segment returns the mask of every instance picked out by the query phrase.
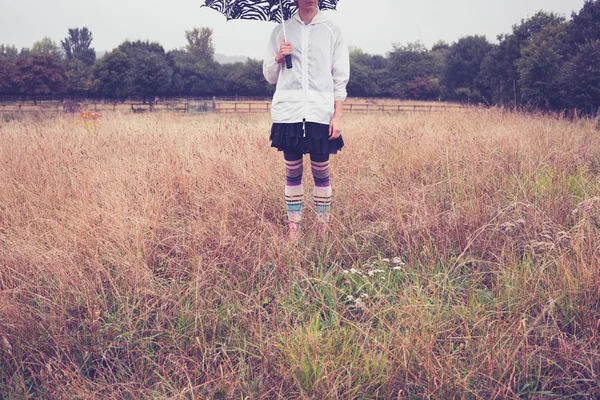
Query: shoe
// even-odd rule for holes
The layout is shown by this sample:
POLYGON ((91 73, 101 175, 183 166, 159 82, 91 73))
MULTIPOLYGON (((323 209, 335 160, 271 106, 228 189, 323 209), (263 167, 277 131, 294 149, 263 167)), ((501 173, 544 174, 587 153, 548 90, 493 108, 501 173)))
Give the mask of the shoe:
POLYGON ((299 238, 299 231, 298 233, 299 228, 298 224, 294 222, 289 222, 288 227, 288 239, 292 242, 297 242, 299 238))

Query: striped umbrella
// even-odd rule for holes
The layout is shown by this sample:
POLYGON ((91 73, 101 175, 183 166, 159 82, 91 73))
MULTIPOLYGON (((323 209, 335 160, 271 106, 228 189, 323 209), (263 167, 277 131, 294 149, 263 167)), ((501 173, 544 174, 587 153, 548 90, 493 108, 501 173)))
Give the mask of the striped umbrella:
MULTIPOLYGON (((200 7, 207 7, 215 10, 226 16, 228 20, 238 19, 268 21, 280 23, 291 18, 291 16, 298 10, 293 0, 205 0, 204 4, 200 7)), ((318 6, 320 10, 335 10, 339 0, 319 0, 318 6)), ((286 59, 287 68, 292 68, 291 60, 291 56, 287 56, 286 59)), ((283 27, 284 38, 287 42, 287 37, 284 23, 283 27)))

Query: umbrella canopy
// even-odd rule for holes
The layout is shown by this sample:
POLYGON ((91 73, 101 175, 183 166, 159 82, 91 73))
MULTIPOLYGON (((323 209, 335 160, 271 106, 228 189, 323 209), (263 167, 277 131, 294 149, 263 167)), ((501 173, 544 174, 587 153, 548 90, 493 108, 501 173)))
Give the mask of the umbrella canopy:
MULTIPOLYGON (((290 18, 297 10, 293 0, 205 0, 205 4, 200 7, 208 7, 218 11, 226 16, 227 20, 238 19, 270 21, 280 23, 290 18)), ((319 0, 318 6, 320 10, 335 10, 338 0, 319 0)))
MULTIPOLYGON (((200 7, 207 7, 215 10, 226 16, 227 20, 240 19, 250 20, 271 21, 279 23, 289 19, 298 10, 293 0, 205 0, 204 4, 200 7)), ((319 10, 335 10, 339 0, 319 0, 318 4, 319 10)), ((286 58, 286 64, 288 69, 292 68, 292 60, 289 54, 286 58)), ((288 40, 284 24, 283 31, 285 40, 288 40)))

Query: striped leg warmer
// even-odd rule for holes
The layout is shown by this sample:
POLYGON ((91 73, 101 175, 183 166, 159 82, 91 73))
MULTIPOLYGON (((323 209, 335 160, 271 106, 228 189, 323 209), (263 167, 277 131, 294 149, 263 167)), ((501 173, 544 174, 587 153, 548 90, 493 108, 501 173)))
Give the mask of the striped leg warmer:
POLYGON ((330 180, 330 176, 329 161, 319 162, 311 160, 311 167, 315 185, 313 194, 316 211, 320 221, 328 223, 330 220, 330 213, 332 198, 332 190, 330 180))
POLYGON ((286 157, 285 162, 286 176, 285 195, 285 199, 288 217, 289 222, 301 223, 303 200, 304 192, 302 184, 303 164, 302 156, 300 154, 300 158, 295 160, 290 160, 286 157))

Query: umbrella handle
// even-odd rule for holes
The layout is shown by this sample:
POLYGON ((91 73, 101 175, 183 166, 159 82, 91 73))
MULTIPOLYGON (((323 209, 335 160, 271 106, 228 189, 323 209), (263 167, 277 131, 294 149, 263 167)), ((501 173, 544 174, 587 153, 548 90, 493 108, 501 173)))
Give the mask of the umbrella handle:
MULTIPOLYGON (((287 38, 285 22, 283 11, 282 0, 279 0, 279 10, 281 14, 282 22, 282 26, 284 37, 284 41, 288 42, 287 41, 287 38)), ((287 70, 288 69, 292 69, 293 68, 291 55, 286 55, 285 57, 287 70)))

